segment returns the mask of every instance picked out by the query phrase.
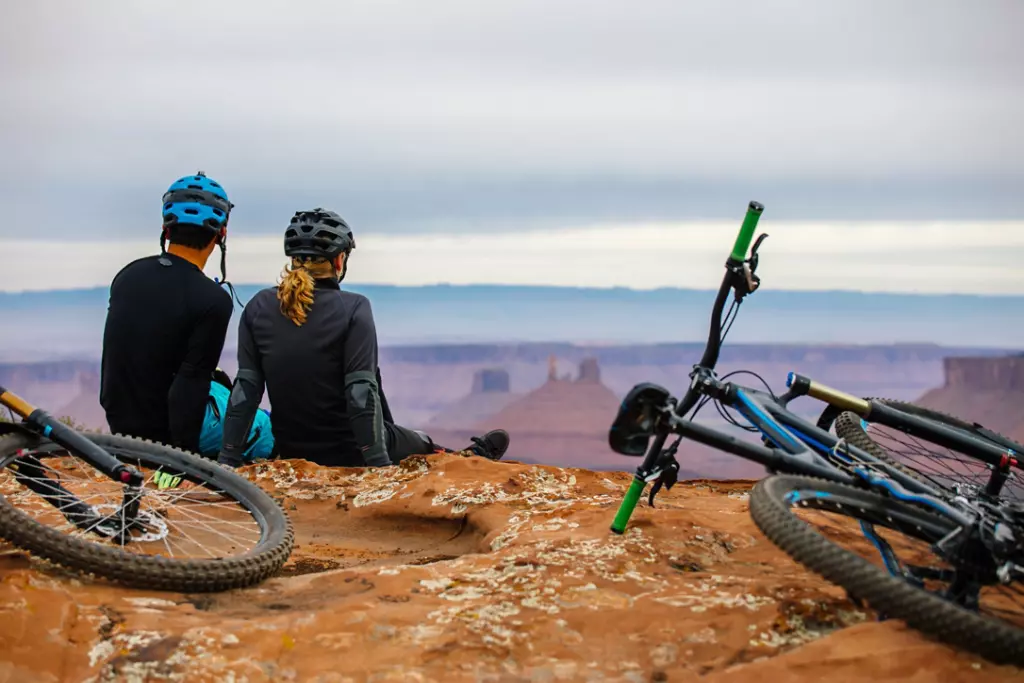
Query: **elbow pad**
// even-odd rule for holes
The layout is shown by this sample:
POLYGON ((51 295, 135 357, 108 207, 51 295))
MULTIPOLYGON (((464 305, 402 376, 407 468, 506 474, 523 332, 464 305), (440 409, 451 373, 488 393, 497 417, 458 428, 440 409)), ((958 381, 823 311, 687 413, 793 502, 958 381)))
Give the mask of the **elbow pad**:
POLYGON ((345 376, 345 393, 349 419, 356 440, 360 447, 363 458, 367 465, 378 467, 386 466, 391 464, 387 451, 386 435, 383 424, 383 415, 375 372, 353 372, 345 376))

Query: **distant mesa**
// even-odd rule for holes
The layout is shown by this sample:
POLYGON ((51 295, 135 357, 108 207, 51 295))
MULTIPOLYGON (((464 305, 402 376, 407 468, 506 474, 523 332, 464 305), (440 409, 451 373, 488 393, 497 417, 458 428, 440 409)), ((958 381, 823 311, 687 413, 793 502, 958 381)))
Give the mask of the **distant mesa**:
POLYGON ((473 377, 472 394, 493 393, 510 393, 510 380, 509 373, 503 369, 492 369, 485 369, 475 372, 473 377))
POLYGON ((601 383, 601 377, 600 369, 596 358, 585 358, 580 364, 579 369, 579 376, 577 381, 583 383, 601 383))
POLYGON ((449 406, 429 420, 423 427, 427 430, 462 429, 500 411, 509 404, 523 396, 510 391, 510 377, 507 370, 500 368, 485 368, 474 372, 470 393, 449 406))
POLYGON ((1024 356, 1012 355, 1000 357, 947 357, 943 362, 945 377, 943 386, 927 392, 915 402, 926 407, 979 423, 1016 441, 1024 443, 1024 356))
POLYGON ((997 391, 1024 392, 1024 354, 1005 357, 948 357, 943 360, 946 387, 978 391, 997 391))
POLYGON ((548 380, 538 388, 506 406, 499 412, 480 421, 475 426, 479 431, 500 427, 516 435, 517 442, 531 435, 590 435, 602 439, 618 408, 620 398, 600 381, 600 371, 596 358, 588 357, 580 362, 577 378, 573 380, 570 375, 558 376, 557 360, 552 356, 549 360, 548 380))

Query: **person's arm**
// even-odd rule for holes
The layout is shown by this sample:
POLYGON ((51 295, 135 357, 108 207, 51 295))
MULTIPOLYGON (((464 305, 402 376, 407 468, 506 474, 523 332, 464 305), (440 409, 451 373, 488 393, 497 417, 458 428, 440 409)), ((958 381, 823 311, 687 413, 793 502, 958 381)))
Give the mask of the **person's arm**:
POLYGON ((185 357, 173 380, 168 393, 168 420, 170 436, 173 445, 197 453, 209 392, 212 373, 218 365, 232 311, 232 301, 227 295, 216 297, 200 318, 188 340, 185 357))
POLYGON ((383 422, 382 406, 379 395, 377 358, 378 354, 377 336, 371 308, 368 299, 359 297, 354 308, 344 346, 345 369, 344 381, 348 415, 355 438, 367 466, 381 467, 390 465, 383 422))
POLYGON ((393 424, 395 421, 391 413, 383 387, 379 365, 377 366, 376 377, 378 388, 378 392, 381 403, 384 422, 391 423, 393 424))
POLYGON ((263 397, 265 383, 258 351, 253 340, 246 309, 239 320, 237 361, 238 369, 228 402, 224 423, 222 449, 218 456, 218 462, 236 468, 244 463, 243 454, 252 423, 263 397))

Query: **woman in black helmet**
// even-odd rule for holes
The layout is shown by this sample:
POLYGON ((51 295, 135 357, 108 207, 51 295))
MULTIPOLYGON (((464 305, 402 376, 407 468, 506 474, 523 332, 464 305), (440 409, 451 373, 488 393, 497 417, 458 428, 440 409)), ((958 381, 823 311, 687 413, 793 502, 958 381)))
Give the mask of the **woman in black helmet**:
MULTIPOLYGON (((394 424, 380 385, 377 337, 370 303, 364 296, 339 289, 355 242, 351 229, 338 214, 320 208, 295 213, 284 235, 285 255, 292 258, 279 285, 259 291, 245 307, 239 323, 237 372, 225 421, 223 448, 217 460, 225 465, 240 466, 247 433, 266 386, 271 403, 275 449, 282 457, 303 459, 329 466, 387 466, 414 454, 427 454, 446 449, 435 445, 426 434, 394 424)), ((508 448, 509 436, 501 429, 473 439, 469 451, 486 458, 500 459, 508 448)))

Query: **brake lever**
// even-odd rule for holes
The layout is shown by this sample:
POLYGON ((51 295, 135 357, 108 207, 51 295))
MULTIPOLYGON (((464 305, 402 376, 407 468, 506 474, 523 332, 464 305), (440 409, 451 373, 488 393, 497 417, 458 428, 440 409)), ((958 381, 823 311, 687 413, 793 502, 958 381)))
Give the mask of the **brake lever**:
POLYGON ((656 480, 649 494, 648 503, 650 507, 655 507, 654 500, 657 494, 663 486, 669 491, 678 481, 678 473, 680 468, 678 463, 673 456, 670 462, 669 462, 656 480))
POLYGON ((654 485, 651 490, 648 499, 648 503, 651 507, 655 507, 654 502, 655 497, 662 487, 669 491, 678 480, 679 464, 675 457, 682 438, 675 441, 669 448, 662 451, 659 457, 659 462, 664 464, 654 481, 654 485))
POLYGON ((769 235, 768 233, 761 233, 757 238, 751 248, 751 256, 752 258, 756 257, 758 252, 759 248, 763 242, 769 235))
POLYGON ((751 249, 751 253, 750 258, 746 260, 749 265, 751 275, 756 272, 759 262, 759 256, 758 251, 764 240, 768 237, 768 233, 763 233, 758 236, 751 249))
POLYGON ((740 301, 746 296, 755 292, 759 287, 761 280, 755 273, 759 263, 758 250, 763 242, 768 237, 768 233, 761 233, 753 244, 750 257, 742 263, 741 271, 743 279, 743 285, 742 290, 738 285, 735 289, 736 300, 740 301))

